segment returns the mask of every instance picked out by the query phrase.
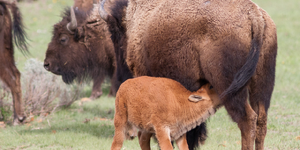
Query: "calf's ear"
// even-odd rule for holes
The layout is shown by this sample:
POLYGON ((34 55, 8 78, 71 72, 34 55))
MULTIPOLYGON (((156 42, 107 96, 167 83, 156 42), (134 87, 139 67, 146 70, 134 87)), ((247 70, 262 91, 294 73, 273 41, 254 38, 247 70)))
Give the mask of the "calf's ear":
POLYGON ((190 100, 188 101, 196 102, 194 103, 205 100, 210 100, 210 99, 206 94, 200 95, 202 96, 193 94, 191 95, 190 95, 188 99, 190 100))
POLYGON ((188 101, 197 102, 203 100, 202 97, 203 96, 195 95, 190 95, 188 99, 190 100, 188 101))

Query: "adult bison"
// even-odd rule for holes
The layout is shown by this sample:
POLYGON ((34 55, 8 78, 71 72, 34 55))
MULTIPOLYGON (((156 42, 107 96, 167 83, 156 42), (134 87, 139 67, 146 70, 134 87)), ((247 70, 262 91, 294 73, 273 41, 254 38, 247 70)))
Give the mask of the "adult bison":
POLYGON ((11 3, 6 1, 0 0, 0 79, 3 80, 6 85, 10 88, 12 95, 13 99, 14 117, 14 126, 20 122, 24 121, 26 117, 23 112, 23 107, 22 94, 20 80, 20 73, 16 67, 13 55, 14 53, 13 41, 17 47, 24 53, 28 52, 26 42, 26 36, 23 25, 22 20, 21 14, 15 2, 11 3), (13 16, 13 22, 9 10, 10 9, 13 16))
POLYGON ((44 61, 44 66, 46 70, 58 75, 62 75, 62 78, 65 83, 71 83, 76 78, 81 80, 87 76, 90 76, 94 82, 91 98, 96 98, 102 95, 101 85, 106 75, 111 78, 111 84, 110 94, 114 96, 119 85, 116 81, 115 70, 116 70, 115 57, 113 44, 110 38, 111 35, 108 30, 106 22, 101 19, 99 15, 96 7, 88 13, 79 9, 66 9, 62 17, 63 19, 58 23, 54 25, 54 28, 52 40, 49 44, 46 53, 46 57, 44 61))
MULTIPOLYGON (((119 46, 126 54, 126 62, 135 77, 144 75, 170 78, 178 81, 188 89, 194 91, 206 82, 211 83, 222 99, 222 102, 233 121, 237 123, 241 131, 242 139, 242 150, 252 149, 255 141, 255 149, 263 149, 265 136, 267 131, 267 113, 274 86, 277 49, 277 42, 276 27, 269 15, 250 0, 219 1, 213 0, 129 0, 127 9, 117 7, 124 11, 123 15, 109 14, 100 6, 100 13, 102 18, 108 22, 112 37, 117 37, 115 43, 126 46, 126 48, 119 46), (246 101, 249 97, 249 103, 246 101)), ((198 137, 193 142, 192 138, 197 132, 199 128, 194 129, 187 136, 190 149, 194 149, 198 142, 198 137)), ((200 142, 202 137, 203 133, 200 137, 200 142)))

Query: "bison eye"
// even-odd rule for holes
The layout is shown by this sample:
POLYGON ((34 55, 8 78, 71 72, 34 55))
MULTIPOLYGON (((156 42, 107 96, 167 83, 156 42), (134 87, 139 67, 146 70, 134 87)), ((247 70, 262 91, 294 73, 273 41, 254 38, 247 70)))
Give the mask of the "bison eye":
POLYGON ((212 89, 213 87, 214 86, 210 86, 209 89, 212 89))
POLYGON ((66 45, 68 43, 69 37, 66 35, 62 35, 60 38, 60 42, 62 45, 66 45))

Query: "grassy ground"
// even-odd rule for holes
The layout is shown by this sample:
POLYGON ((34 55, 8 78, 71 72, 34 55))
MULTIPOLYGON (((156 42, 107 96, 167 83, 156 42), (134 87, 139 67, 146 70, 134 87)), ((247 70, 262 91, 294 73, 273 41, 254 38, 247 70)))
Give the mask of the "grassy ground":
MULTIPOLYGON (((277 26, 279 47, 278 52, 276 74, 276 83, 268 116, 268 131, 265 143, 265 149, 270 150, 300 150, 300 86, 300 52, 298 49, 300 46, 300 13, 299 8, 300 4, 300 0, 255 0, 259 6, 265 9, 273 19, 277 26)), ((79 101, 73 104, 71 108, 63 109, 45 117, 36 116, 32 122, 23 126, 0 128, 0 149, 101 149, 105 150, 110 148, 114 131, 112 122, 114 111, 114 99, 104 96, 95 101, 81 104, 79 101)), ((72 5, 72 0, 39 0, 38 2, 30 3, 21 3, 20 5, 30 39, 30 46, 31 56, 25 57, 17 50, 15 56, 17 62, 18 68, 22 71, 24 67, 24 62, 31 57, 43 61, 48 43, 51 39, 52 25, 60 20, 60 11, 66 6, 72 5)), ((241 145, 240 138, 240 132, 236 124, 232 122, 222 107, 208 122, 209 137, 202 149, 225 149, 229 150, 236 149, 240 149, 241 145)), ((123 149, 139 149, 137 139, 133 141, 128 141, 124 144, 123 149)), ((153 148, 156 149, 157 145, 152 143, 153 148)))

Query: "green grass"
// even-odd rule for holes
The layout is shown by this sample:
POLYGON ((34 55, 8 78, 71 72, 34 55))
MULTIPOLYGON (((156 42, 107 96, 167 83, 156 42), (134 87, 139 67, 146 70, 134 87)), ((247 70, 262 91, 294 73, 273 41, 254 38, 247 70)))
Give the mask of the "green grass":
MULTIPOLYGON (((276 83, 268 115, 268 132, 265 141, 265 150, 300 150, 300 140, 296 140, 296 136, 300 136, 300 65, 300 50, 297 49, 300 47, 300 13, 299 8, 300 4, 300 0, 255 0, 259 6, 266 10, 275 22, 277 26, 278 38, 278 52, 276 74, 276 83)), ((0 130, 0 149, 71 149, 101 149, 105 150, 110 148, 114 131, 113 127, 114 99, 104 96, 94 101, 80 105, 76 102, 69 108, 60 110, 46 117, 40 123, 38 115, 30 124, 15 127, 9 126, 0 130), (85 119, 90 119, 90 123, 84 123, 85 119), (101 120, 98 118, 106 118, 101 120)), ((25 57, 16 49, 15 56, 18 68, 22 71, 24 67, 24 62, 31 57, 43 61, 48 42, 51 40, 52 25, 60 20, 60 12, 66 6, 72 6, 72 0, 39 0, 38 2, 30 3, 20 3, 21 10, 23 14, 29 37, 30 37, 30 48, 31 56, 25 57)), ((214 116, 209 119, 208 124, 209 137, 202 149, 207 149, 211 150, 224 149, 229 150, 236 149, 240 149, 240 132, 236 124, 232 122, 228 116, 226 111, 222 108, 214 116)), ((123 149, 139 149, 137 139, 125 142, 123 149)), ((157 149, 157 143, 152 143, 153 149, 157 149)))

